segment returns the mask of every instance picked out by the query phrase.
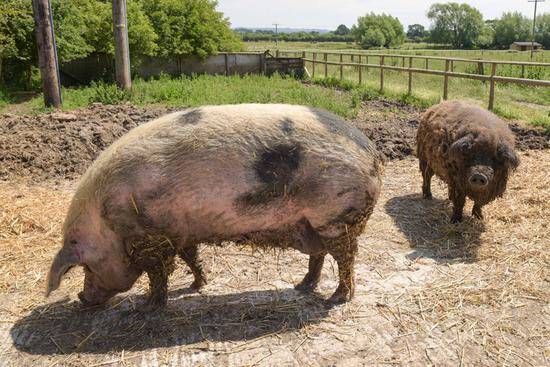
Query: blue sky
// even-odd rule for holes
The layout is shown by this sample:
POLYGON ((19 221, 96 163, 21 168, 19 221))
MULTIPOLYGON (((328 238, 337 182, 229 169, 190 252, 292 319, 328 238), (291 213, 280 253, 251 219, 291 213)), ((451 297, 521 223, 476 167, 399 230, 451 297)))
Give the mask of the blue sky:
MULTIPOLYGON (((414 0, 269 0, 218 0, 218 9, 230 18, 233 27, 272 27, 272 23, 280 23, 282 27, 335 29, 340 23, 350 26, 355 23, 357 16, 370 12, 380 13, 384 12, 398 17, 405 26, 416 23, 430 25, 425 14, 431 4, 446 1, 414 0)), ((519 11, 532 18, 533 4, 525 0, 459 0, 459 2, 465 2, 479 9, 483 14, 485 19, 496 18, 504 11, 519 11)), ((550 0, 539 4, 540 12, 550 12, 550 0)))

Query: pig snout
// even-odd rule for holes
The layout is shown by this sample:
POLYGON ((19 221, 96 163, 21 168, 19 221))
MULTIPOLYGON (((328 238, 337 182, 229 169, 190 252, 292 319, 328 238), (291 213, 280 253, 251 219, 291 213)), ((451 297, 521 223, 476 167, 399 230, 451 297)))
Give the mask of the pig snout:
POLYGON ((492 168, 488 167, 473 167, 470 172, 468 179, 469 185, 475 190, 482 190, 488 187, 489 183, 493 176, 493 172, 492 168))
POLYGON ((82 303, 87 306, 91 306, 100 305, 107 302, 111 298, 118 292, 115 290, 109 290, 102 287, 98 284, 96 279, 91 275, 87 271, 85 277, 84 287, 83 291, 78 294, 78 296, 82 303))

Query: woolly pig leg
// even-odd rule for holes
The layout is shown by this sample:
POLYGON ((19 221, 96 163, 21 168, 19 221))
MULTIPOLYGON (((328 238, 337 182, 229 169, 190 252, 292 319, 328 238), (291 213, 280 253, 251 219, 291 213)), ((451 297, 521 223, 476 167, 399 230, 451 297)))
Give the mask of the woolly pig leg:
POLYGON ((474 205, 472 209, 472 215, 477 218, 479 219, 483 219, 482 209, 482 205, 477 203, 474 203, 474 205))
POLYGON ((419 161, 420 170, 422 174, 423 180, 422 190, 423 192, 423 197, 427 199, 431 199, 432 197, 431 186, 431 180, 434 174, 434 172, 429 166, 425 160, 421 159, 419 161))
POLYGON ((146 308, 148 310, 154 310, 166 306, 168 297, 168 280, 169 276, 174 270, 174 257, 164 258, 163 265, 145 270, 149 279, 150 289, 150 293, 146 308))
POLYGON ((451 185, 449 185, 449 197, 453 204, 453 213, 451 219, 451 223, 457 223, 462 221, 464 207, 466 199, 466 195, 461 191, 457 189, 451 185))
POLYGON ((207 284, 207 280, 204 272, 203 267, 202 261, 199 255, 198 245, 186 247, 178 250, 178 255, 184 260, 191 270, 194 276, 194 280, 192 284, 191 283, 191 288, 198 289, 207 284))
POLYGON ((334 294, 330 297, 329 302, 337 304, 347 302, 353 297, 355 289, 354 269, 355 257, 357 253, 357 239, 348 239, 346 244, 337 247, 329 252, 337 262, 339 277, 339 284, 334 294))
POLYGON ((295 289, 302 291, 313 291, 318 285, 321 275, 321 273, 326 253, 322 253, 317 255, 310 255, 309 259, 308 272, 300 283, 295 286, 295 289))

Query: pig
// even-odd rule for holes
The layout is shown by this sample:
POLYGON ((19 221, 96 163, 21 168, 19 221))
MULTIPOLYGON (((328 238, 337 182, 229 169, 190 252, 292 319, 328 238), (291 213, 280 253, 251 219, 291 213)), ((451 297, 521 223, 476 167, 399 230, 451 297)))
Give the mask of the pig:
POLYGON ((78 297, 86 306, 103 304, 116 294, 129 290, 141 274, 146 273, 150 284, 147 304, 153 310, 167 304, 167 283, 177 255, 184 260, 194 275, 193 287, 197 289, 207 283, 198 249, 199 244, 222 245, 227 241, 266 247, 292 248, 309 255, 309 271, 295 288, 311 292, 318 285, 325 256, 329 254, 337 261, 339 284, 329 302, 340 303, 350 300, 354 293, 354 264, 357 251, 357 238, 362 232, 380 194, 383 159, 369 139, 335 115, 324 110, 292 105, 244 104, 195 108, 173 113, 134 128, 99 155, 80 180, 63 224, 63 244, 52 263, 47 282, 47 295, 59 287, 62 277, 71 268, 80 264, 85 270, 84 286, 78 297))
POLYGON ((515 150, 514 136, 506 123, 492 113, 482 108, 460 101, 442 102, 428 110, 422 115, 417 134, 417 154, 423 179, 422 191, 424 198, 432 199, 431 180, 434 174, 448 184, 449 199, 453 202, 452 224, 462 221, 466 196, 474 201, 472 215, 479 219, 483 218, 482 207, 496 198, 502 196, 505 191, 510 173, 518 167, 519 160, 515 150))

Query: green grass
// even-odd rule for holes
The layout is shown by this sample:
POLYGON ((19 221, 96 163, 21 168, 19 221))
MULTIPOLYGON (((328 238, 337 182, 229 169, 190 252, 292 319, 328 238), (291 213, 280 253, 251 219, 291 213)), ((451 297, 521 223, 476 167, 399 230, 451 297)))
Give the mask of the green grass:
MULTIPOLYGON (((354 117, 357 112, 357 105, 350 93, 341 93, 333 89, 309 86, 296 79, 289 77, 274 76, 270 77, 251 75, 243 77, 233 76, 228 77, 201 75, 202 76, 172 78, 165 76, 158 79, 146 81, 142 80, 134 80, 131 93, 124 93, 111 84, 95 83, 88 87, 76 88, 66 88, 62 90, 64 111, 86 106, 95 102, 114 104, 128 101, 139 106, 161 105, 181 108, 204 105, 248 103, 277 103, 302 104, 326 109, 346 118, 354 117)), ((43 100, 40 94, 30 100, 17 105, 17 111, 25 113, 40 113, 48 110, 43 105, 43 100)))
MULTIPOLYGON (((503 117, 538 125, 544 125, 550 112, 550 88, 497 83, 495 94, 495 112, 503 117)), ((486 108, 488 104, 489 83, 480 81, 455 78, 449 78, 449 99, 458 99, 467 100, 486 108)), ((421 101, 438 101, 442 99, 443 91, 443 77, 421 74, 413 74, 413 80, 412 85, 413 95, 421 101)), ((384 94, 394 97, 406 95, 408 84, 408 73, 395 71, 384 71, 384 94)), ((379 89, 380 83, 380 69, 362 67, 362 84, 371 89, 379 89)), ((357 84, 359 77, 358 67, 345 66, 343 70, 343 83, 350 84, 357 84)), ((526 68, 526 74, 536 79, 550 79, 550 67, 544 68, 526 68)), ((475 72, 476 64, 470 63, 455 63, 455 72, 475 72)), ((326 74, 329 79, 340 79, 340 67, 336 65, 328 65, 326 74)), ((501 75, 520 77, 521 68, 509 66, 501 75)), ((314 79, 325 78, 325 65, 316 64, 314 79)), ((429 69, 444 70, 444 61, 432 60, 429 65, 429 69)), ((402 66, 402 59, 386 57, 386 65, 402 66)), ((370 55, 368 59, 368 64, 380 64, 380 57, 370 55)), ((424 60, 413 60, 413 67, 420 68, 425 68, 424 60)), ((339 55, 329 55, 328 61, 339 62, 339 55)), ((307 62, 306 66, 309 72, 313 74, 312 62, 307 62)), ((362 64, 367 62, 366 55, 362 55, 362 64)), ((350 56, 344 58, 344 62, 352 61, 350 56)), ((356 56, 352 62, 360 62, 356 56)), ((408 58, 405 65, 408 66, 408 58)))

